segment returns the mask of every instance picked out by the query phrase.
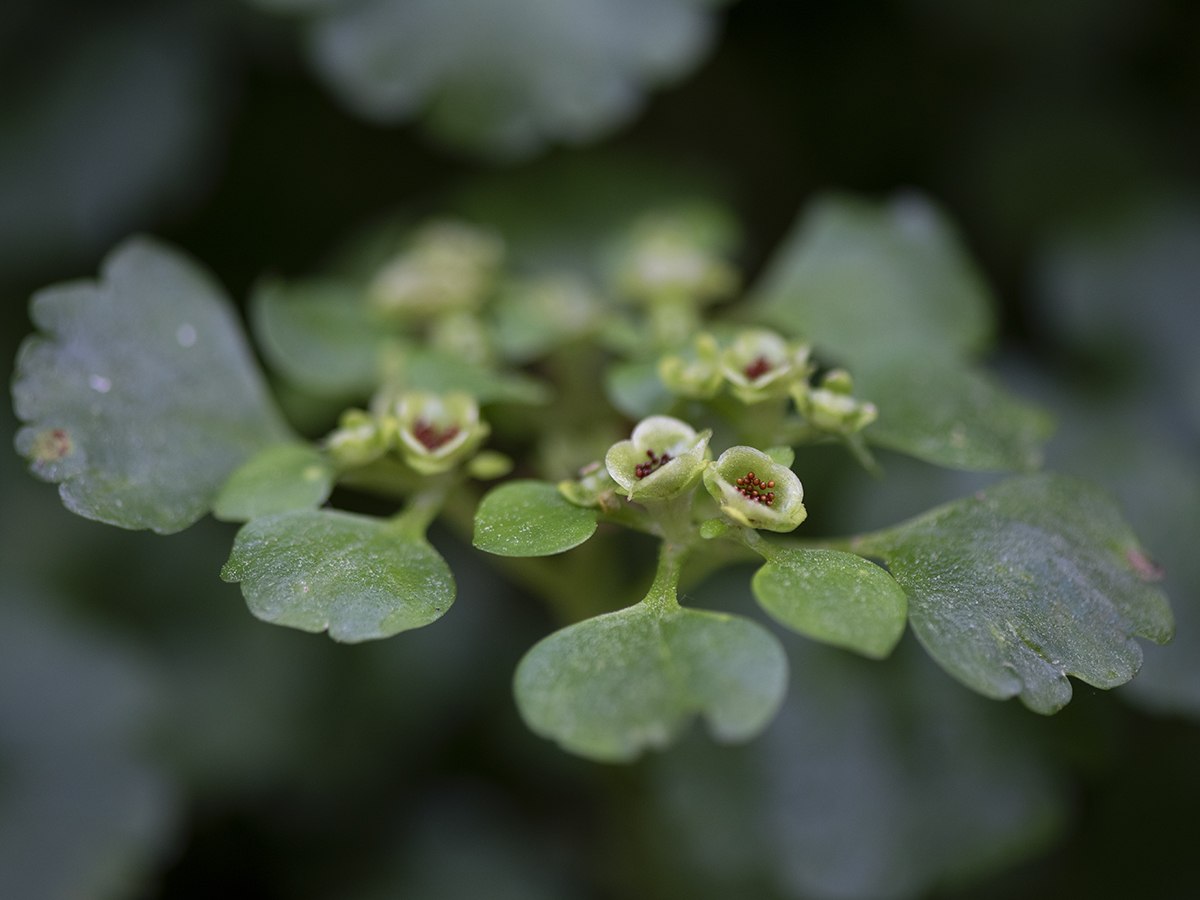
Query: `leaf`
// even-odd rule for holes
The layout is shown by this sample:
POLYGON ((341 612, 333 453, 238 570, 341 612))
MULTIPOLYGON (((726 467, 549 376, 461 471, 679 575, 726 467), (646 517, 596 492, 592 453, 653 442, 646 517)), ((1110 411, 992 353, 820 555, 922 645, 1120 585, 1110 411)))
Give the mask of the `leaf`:
POLYGON ((288 443, 271 446, 260 451, 233 473, 214 502, 213 513, 216 518, 228 521, 247 521, 263 516, 295 509, 320 506, 329 497, 335 475, 324 457, 309 445, 288 443))
POLYGON ((642 105, 644 89, 690 70, 707 51, 712 28, 710 4, 689 0, 566 0, 550 4, 527 0, 496 4, 483 0, 366 0, 330 10, 315 21, 310 48, 316 70, 351 109, 370 119, 390 123, 408 120, 423 111, 428 129, 448 144, 493 156, 510 158, 531 155, 548 142, 577 143, 593 139, 626 121, 642 105))
POLYGON ((1093 486, 1060 476, 1038 475, 1008 480, 966 499, 956 501, 864 541, 861 552, 881 556, 909 596, 909 618, 915 634, 937 662, 967 686, 997 700, 1017 695, 1032 710, 1049 715, 1064 706, 1072 695, 1068 674, 1100 688, 1110 688, 1132 679, 1143 661, 1135 635, 1165 644, 1173 634, 1172 615, 1165 596, 1149 583, 1144 552, 1113 501, 1093 486))
POLYGON ((41 290, 33 298, 30 315, 45 334, 28 337, 19 352, 13 394, 17 415, 28 424, 17 436, 18 451, 29 457, 34 473, 59 483, 63 503, 75 513, 122 527, 169 533, 181 530, 203 515, 232 471, 254 451, 286 438, 288 432, 269 396, 236 317, 222 292, 206 273, 180 253, 146 237, 124 241, 103 262, 100 282, 73 282, 41 290))
POLYGON ((1042 852, 1062 830, 1068 810, 1066 791, 1014 709, 989 703, 952 682, 912 642, 904 641, 888 661, 878 663, 785 635, 793 677, 778 717, 760 738, 742 747, 722 748, 687 739, 668 757, 651 764, 652 797, 660 817, 652 824, 675 838, 661 846, 680 856, 669 863, 694 874, 713 897, 759 897, 763 883, 771 884, 780 898, 903 900, 933 895, 1042 852))
POLYGON ((498 402, 529 404, 543 404, 549 400, 550 392, 546 384, 523 373, 493 371, 448 354, 423 349, 410 351, 404 355, 404 375, 406 387, 411 390, 424 390, 442 394, 454 391, 463 391, 473 396, 481 405, 498 402))
POLYGON ((852 650, 874 658, 886 658, 904 633, 907 605, 904 592, 887 572, 870 562, 852 554, 826 550, 782 550, 755 573, 751 586, 759 604, 780 623, 805 636, 852 650))
POLYGON ((285 284, 277 280, 265 281, 257 286, 251 301, 251 317, 257 339, 270 365, 285 378, 306 391, 322 397, 349 398, 368 396, 380 382, 379 359, 388 332, 369 317, 363 289, 349 282, 330 279, 313 279, 285 284))
POLYGON ((994 330, 991 293, 974 267, 951 223, 930 201, 918 195, 902 194, 881 205, 842 196, 827 196, 811 203, 773 258, 753 297, 763 317, 777 326, 815 342, 819 350, 859 375, 858 368, 914 357, 952 359, 983 349, 990 341, 994 330))
POLYGON ((326 631, 336 641, 355 642, 385 637, 431 623, 442 616, 455 600, 454 578, 444 561, 423 538, 399 531, 391 522, 330 510, 295 510, 255 519, 239 531, 229 560, 221 574, 225 581, 239 582, 251 612, 262 620, 311 632, 326 631))
POLYGON ((489 553, 511 557, 545 556, 563 552, 581 544, 590 538, 596 529, 596 515, 593 510, 572 504, 565 499, 554 484, 534 480, 517 480, 501 485, 489 492, 480 503, 475 518, 474 546, 489 553))
POLYGON ((608 399, 616 409, 632 419, 639 420, 649 416, 669 412, 675 402, 675 398, 659 378, 657 370, 657 361, 618 363, 609 367, 605 374, 604 388, 608 399))
POLYGON ((647 748, 664 749, 695 714, 703 714, 713 738, 725 742, 746 740, 758 733, 772 718, 782 700, 787 673, 786 659, 776 639, 750 620, 719 613, 678 608, 667 612, 646 603, 580 622, 544 638, 524 656, 515 674, 514 687, 519 711, 530 729, 576 754, 602 761, 630 761, 647 748))
POLYGON ((877 406, 880 418, 861 432, 870 443, 896 450, 938 465, 974 471, 1029 471, 1041 466, 1043 445, 1053 431, 1053 420, 1045 410, 1014 397, 986 373, 978 369, 949 362, 909 360, 881 368, 869 367, 855 373, 857 393, 877 406))

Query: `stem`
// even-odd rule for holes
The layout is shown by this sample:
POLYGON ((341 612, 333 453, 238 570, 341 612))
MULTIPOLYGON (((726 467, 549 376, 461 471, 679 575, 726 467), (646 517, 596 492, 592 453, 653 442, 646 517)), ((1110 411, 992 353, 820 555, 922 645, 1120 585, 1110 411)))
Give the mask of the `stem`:
POLYGON ((694 490, 688 490, 679 496, 664 500, 645 500, 641 501, 653 521, 654 531, 667 542, 682 546, 690 544, 695 536, 695 527, 692 520, 691 512, 694 490))
POLYGON ((414 538, 423 538, 445 503, 447 495, 454 483, 454 479, 442 479, 425 489, 415 494, 404 509, 390 519, 390 527, 393 531, 414 538))
POLYGON ((833 550, 863 556, 870 555, 870 540, 883 532, 840 538, 806 539, 791 537, 770 541, 763 538, 756 530, 739 525, 733 525, 725 536, 746 546, 767 560, 776 560, 781 550, 794 549, 818 549, 833 550))
POLYGON ((659 559, 655 578, 644 601, 648 605, 660 611, 669 612, 678 608, 677 589, 684 562, 691 548, 686 545, 676 545, 664 540, 660 547, 659 559))

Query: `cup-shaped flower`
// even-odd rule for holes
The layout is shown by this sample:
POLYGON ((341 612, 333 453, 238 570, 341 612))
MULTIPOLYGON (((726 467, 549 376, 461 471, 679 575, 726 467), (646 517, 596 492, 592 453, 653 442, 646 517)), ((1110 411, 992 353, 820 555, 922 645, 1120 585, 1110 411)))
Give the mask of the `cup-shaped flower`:
POLYGON ((820 387, 799 389, 801 385, 796 385, 793 390, 793 397, 800 412, 815 428, 835 434, 849 435, 858 431, 877 418, 877 409, 872 403, 856 400, 852 395, 853 383, 848 373, 841 369, 834 369, 825 374, 820 387))
POLYGON ((806 518, 801 482, 790 468, 777 464, 765 453, 751 447, 737 446, 725 451, 718 460, 706 469, 703 476, 707 490, 717 500, 723 513, 738 523, 754 528, 780 532, 790 532, 806 518))
POLYGON ((396 417, 398 432, 398 448, 405 462, 420 474, 432 474, 447 471, 470 457, 490 432, 490 427, 480 419, 478 405, 470 395, 456 391, 444 395, 415 391, 403 394, 396 404, 396 417))
POLYGON ((733 293, 739 285, 739 274, 721 255, 731 241, 730 227, 721 214, 712 209, 698 207, 650 215, 638 222, 620 260, 617 276, 619 293, 633 301, 653 304, 660 301, 684 298, 696 303, 709 303, 733 293))
POLYGON ((341 415, 338 427, 325 438, 324 445, 335 464, 345 468, 350 468, 367 464, 382 456, 390 448, 392 433, 375 415, 360 409, 348 409, 341 415))
POLYGON ((391 260, 378 272, 369 289, 371 304, 384 315, 401 319, 426 319, 447 313, 478 308, 492 287, 495 275, 504 254, 503 240, 491 232, 455 221, 438 221, 427 225, 416 233, 410 246, 391 260))
POLYGON ((725 379, 720 366, 720 352, 716 340, 711 334, 701 333, 696 338, 692 347, 683 353, 665 356, 659 361, 658 370, 659 379, 675 395, 696 399, 705 399, 715 396, 725 379))
POLYGON ((729 347, 721 355, 721 372, 729 380, 733 394, 745 404, 752 404, 775 398, 786 396, 791 386, 806 379, 811 371, 809 360, 810 347, 806 344, 791 343, 776 333, 766 330, 754 329, 740 332, 729 347))
POLYGON ((679 496, 693 488, 699 480, 707 463, 710 431, 698 433, 685 422, 666 416, 653 416, 641 421, 635 428, 630 439, 613 445, 606 454, 605 465, 613 480, 621 487, 628 498, 635 501, 666 500, 679 496))

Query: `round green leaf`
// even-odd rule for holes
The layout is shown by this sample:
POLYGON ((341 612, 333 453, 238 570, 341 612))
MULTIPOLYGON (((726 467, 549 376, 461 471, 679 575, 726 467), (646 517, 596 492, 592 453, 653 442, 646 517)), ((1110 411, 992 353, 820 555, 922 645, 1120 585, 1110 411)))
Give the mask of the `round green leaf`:
POLYGON ((455 584, 451 572, 437 552, 422 538, 400 532, 388 521, 330 510, 295 510, 255 519, 240 530, 222 576, 226 581, 239 582, 251 612, 262 620, 311 632, 326 631, 336 641, 355 642, 384 637, 431 623, 442 616, 455 600, 455 584))
POLYGON ((888 656, 902 635, 906 621, 907 603, 904 591, 887 572, 870 562, 852 554, 826 550, 785 550, 758 570, 751 583, 759 604, 781 624, 805 636, 877 658, 888 656))
POLYGON ((228 521, 245 521, 289 510, 320 506, 330 495, 334 476, 331 468, 319 452, 309 445, 288 443, 268 447, 256 454, 233 473, 214 502, 213 513, 216 518, 228 521))
POLYGON ((597 530, 595 511, 569 503, 554 485, 536 480, 519 480, 500 485, 484 497, 476 513, 473 544, 479 549, 502 556, 517 557, 545 556, 563 552, 585 542, 597 530))
POLYGON ((776 638, 749 619, 717 613, 678 608, 665 613, 644 603, 580 622, 544 638, 524 656, 515 674, 514 689, 520 713, 531 730, 580 755, 601 761, 629 761, 647 748, 665 748, 693 716, 702 713, 714 738, 726 742, 747 740, 766 727, 782 701, 787 677, 787 661, 776 638))
POLYGON ((1018 695, 1030 709, 1053 714, 1071 699, 1070 674, 1100 688, 1111 688, 1132 679, 1142 662, 1136 635, 1164 644, 1173 636, 1173 618, 1165 596, 1151 582, 1159 576, 1109 496, 1084 482, 1057 476, 1041 475, 1010 479, 972 497, 950 503, 867 541, 862 550, 882 557, 909 597, 910 621, 915 634, 938 663, 968 686, 994 699, 1018 695))
POLYGON ((146 237, 125 241, 104 260, 99 282, 80 281, 48 288, 34 295, 30 313, 43 334, 27 339, 19 354, 13 392, 17 415, 28 424, 17 436, 17 449, 30 458, 34 472, 58 483, 64 504, 79 515, 124 527, 168 533, 182 530, 205 513, 232 471, 259 448, 286 439, 288 432, 268 393, 231 305, 209 275, 182 254, 146 237))

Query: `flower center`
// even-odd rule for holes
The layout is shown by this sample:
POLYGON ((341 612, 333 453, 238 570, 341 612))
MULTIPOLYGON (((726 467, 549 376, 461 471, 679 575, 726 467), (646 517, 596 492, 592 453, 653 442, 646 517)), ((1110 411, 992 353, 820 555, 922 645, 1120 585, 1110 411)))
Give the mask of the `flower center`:
POLYGON ((412 432, 418 441, 429 450, 436 450, 450 441, 459 433, 460 427, 452 424, 441 428, 422 418, 414 424, 412 432))
POLYGON ((748 379, 753 380, 758 378, 772 370, 772 365, 765 356, 760 355, 744 369, 744 374, 748 379))
POLYGON ((665 451, 661 456, 656 456, 653 450, 648 449, 646 453, 649 461, 638 465, 635 469, 636 476, 640 479, 644 478, 663 466, 672 459, 671 455, 665 451))
POLYGON ((753 502, 757 502, 768 506, 772 506, 776 495, 770 489, 775 487, 775 480, 763 481, 751 471, 742 478, 738 478, 736 483, 739 493, 753 502))

